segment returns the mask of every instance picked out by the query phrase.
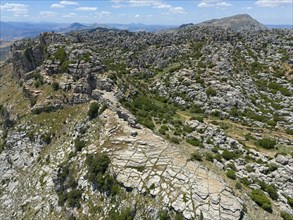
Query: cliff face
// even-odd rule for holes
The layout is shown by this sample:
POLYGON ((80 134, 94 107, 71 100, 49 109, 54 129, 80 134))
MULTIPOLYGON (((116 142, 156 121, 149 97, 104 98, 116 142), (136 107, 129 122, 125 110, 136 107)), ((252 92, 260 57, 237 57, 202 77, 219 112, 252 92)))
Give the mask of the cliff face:
MULTIPOLYGON (((292 154, 292 55, 292 39, 288 30, 243 31, 213 27, 197 27, 189 25, 172 33, 153 34, 142 32, 136 33, 103 29, 87 30, 64 35, 43 32, 38 39, 19 41, 12 46, 10 59, 0 70, 0 125, 0 218, 47 219, 85 218, 120 219, 162 219, 166 218, 183 219, 277 219, 281 215, 292 215, 292 186, 290 178, 293 163, 292 154)), ((238 19, 251 19, 241 15, 238 19)))

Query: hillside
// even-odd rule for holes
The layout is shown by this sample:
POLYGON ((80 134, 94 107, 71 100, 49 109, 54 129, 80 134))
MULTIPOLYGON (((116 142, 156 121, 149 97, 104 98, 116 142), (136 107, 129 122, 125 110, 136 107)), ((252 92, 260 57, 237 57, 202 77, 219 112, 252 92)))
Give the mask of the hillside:
POLYGON ((0 183, 0 219, 250 219, 289 219, 293 214, 292 204, 293 196, 292 180, 293 154, 293 84, 293 32, 289 30, 236 30, 217 27, 188 25, 175 31, 163 33, 130 32, 100 28, 73 32, 69 34, 43 33, 37 38, 13 42, 10 57, 0 68, 0 183))
POLYGON ((260 23, 254 19, 249 15, 245 14, 241 14, 239 15, 238 15, 227 17, 220 19, 215 19, 207 21, 197 24, 197 26, 202 26, 219 27, 225 29, 230 29, 235 31, 250 30, 254 31, 261 30, 266 30, 267 28, 266 26, 260 23))

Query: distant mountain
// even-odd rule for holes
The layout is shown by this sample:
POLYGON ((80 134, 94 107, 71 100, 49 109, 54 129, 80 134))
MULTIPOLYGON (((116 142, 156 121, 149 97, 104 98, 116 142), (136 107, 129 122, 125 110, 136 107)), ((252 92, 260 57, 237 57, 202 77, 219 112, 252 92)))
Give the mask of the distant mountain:
POLYGON ((226 29, 230 29, 235 31, 248 30, 266 30, 267 28, 266 26, 260 23, 256 20, 251 17, 250 15, 246 14, 240 14, 234 16, 222 18, 223 19, 215 19, 196 24, 196 26, 205 26, 220 27, 226 29))
POLYGON ((265 25, 270 29, 276 28, 281 29, 293 29, 293 25, 273 25, 267 24, 269 25, 265 25))
POLYGON ((147 25, 139 23, 133 23, 129 24, 95 24, 90 27, 95 28, 100 27, 105 28, 123 30, 127 30, 133 32, 143 31, 150 32, 155 32, 159 31, 174 28, 179 26, 173 25, 147 25))
POLYGON ((62 32, 67 33, 65 32, 77 31, 86 29, 90 29, 90 26, 82 25, 84 24, 79 23, 75 22, 77 23, 72 23, 72 24, 64 28, 62 28, 59 30, 58 31, 58 32, 62 32))
POLYGON ((12 40, 26 38, 30 37, 34 37, 38 35, 42 32, 49 31, 55 31, 65 26, 64 24, 50 23, 34 23, 14 22, 2 22, 1 20, 0 25, 0 40, 6 40, 10 41, 12 40))
POLYGON ((0 35, 0 40, 10 41, 12 40, 25 38, 34 37, 38 35, 42 32, 48 32, 52 31, 64 33, 73 31, 77 31, 86 29, 105 28, 111 29, 126 30, 133 32, 143 31, 150 32, 157 32, 157 31, 169 29, 178 27, 174 25, 147 25, 139 23, 123 24, 87 24, 75 23, 69 24, 47 23, 35 23, 13 22, 2 22, 1 20, 0 26, 1 30, 0 35))

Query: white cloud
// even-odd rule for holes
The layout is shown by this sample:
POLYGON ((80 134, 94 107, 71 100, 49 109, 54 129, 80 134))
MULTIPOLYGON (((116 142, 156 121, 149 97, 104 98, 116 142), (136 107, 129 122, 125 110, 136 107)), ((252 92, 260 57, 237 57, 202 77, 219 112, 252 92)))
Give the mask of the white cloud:
POLYGON ((175 7, 171 5, 165 3, 160 0, 111 0, 114 4, 111 6, 114 8, 119 8, 138 7, 151 7, 157 9, 166 9, 173 13, 186 13, 183 7, 175 7))
POLYGON ((202 8, 221 8, 221 9, 230 7, 233 5, 230 3, 228 3, 224 1, 214 0, 201 0, 201 1, 197 6, 197 7, 202 8))
POLYGON ((111 13, 107 11, 103 11, 99 14, 106 15, 112 14, 111 13))
POLYGON ((60 8, 58 9, 63 8, 68 5, 78 5, 78 3, 73 1, 60 1, 57 5, 56 3, 51 5, 51 8, 60 8))
POLYGON ((14 3, 4 3, 6 4, 1 4, 0 7, 1 10, 9 12, 12 12, 14 16, 27 16, 29 5, 14 3))
POLYGON ((64 8, 65 6, 61 4, 53 4, 52 3, 51 8, 64 8))
POLYGON ((58 4, 65 5, 78 5, 78 3, 73 1, 62 1, 58 4))
POLYGON ((246 7, 247 10, 251 10, 253 8, 251 7, 246 7))
POLYGON ((96 11, 97 9, 97 7, 79 7, 74 10, 81 11, 96 11))
POLYGON ((41 11, 40 14, 40 16, 45 17, 54 17, 58 14, 57 13, 50 11, 41 11))
POLYGON ((103 11, 101 12, 95 12, 94 15, 95 13, 95 18, 97 18, 101 19, 105 17, 110 15, 111 13, 107 11, 103 11))
POLYGON ((65 14, 61 16, 64 18, 72 18, 77 16, 77 14, 75 13, 68 13, 70 14, 65 14))
POLYGON ((216 3, 216 6, 219 7, 228 7, 232 6, 232 4, 224 2, 220 2, 216 3))
POLYGON ((184 9, 185 8, 179 7, 172 7, 172 9, 171 7, 169 11, 175 14, 185 14, 186 13, 184 9))
POLYGON ((275 7, 287 4, 293 4, 292 1, 293 0, 258 0, 255 2, 255 6, 256 5, 260 7, 275 7))
POLYGON ((138 18, 141 16, 138 14, 137 14, 133 17, 138 18))
POLYGON ((209 3, 203 2, 202 2, 198 4, 197 7, 202 8, 209 7, 213 7, 214 5, 209 3))

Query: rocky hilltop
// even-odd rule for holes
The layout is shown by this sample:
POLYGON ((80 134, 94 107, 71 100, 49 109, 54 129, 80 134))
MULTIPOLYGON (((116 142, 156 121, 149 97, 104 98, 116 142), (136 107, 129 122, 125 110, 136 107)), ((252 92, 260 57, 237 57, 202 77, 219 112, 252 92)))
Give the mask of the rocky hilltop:
POLYGON ((293 151, 293 111, 292 107, 293 77, 293 33, 289 30, 237 30, 206 26, 188 26, 171 33, 155 33, 119 31, 100 28, 75 32, 65 35, 53 33, 43 33, 37 38, 15 42, 11 47, 9 60, 0 68, 0 219, 234 219, 290 219, 293 214, 293 187, 292 183, 293 151))
POLYGON ((225 29, 230 29, 236 31, 248 30, 255 31, 262 30, 266 30, 267 28, 266 26, 260 23, 247 14, 241 14, 239 15, 238 15, 227 17, 220 19, 215 19, 207 21, 197 24, 197 26, 202 26, 219 27, 225 29))

